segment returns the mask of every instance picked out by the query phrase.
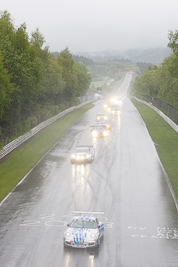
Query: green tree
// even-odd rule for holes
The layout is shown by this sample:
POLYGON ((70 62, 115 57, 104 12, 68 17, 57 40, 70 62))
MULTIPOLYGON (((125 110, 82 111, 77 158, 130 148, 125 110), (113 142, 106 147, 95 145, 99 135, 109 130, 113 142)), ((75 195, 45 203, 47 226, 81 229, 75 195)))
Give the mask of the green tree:
POLYGON ((55 58, 50 54, 48 54, 48 60, 43 63, 42 72, 42 80, 40 84, 40 89, 38 97, 40 103, 50 103, 55 105, 59 105, 62 101, 62 96, 64 91, 65 83, 62 77, 62 69, 58 64, 55 58))
POLYGON ((65 82, 65 86, 64 91, 65 99, 68 101, 74 100, 75 98, 75 89, 73 85, 73 77, 72 73, 73 69, 73 66, 75 62, 72 57, 72 55, 69 50, 68 48, 67 48, 62 51, 61 52, 57 58, 58 65, 62 67, 62 76, 65 82))
POLYGON ((159 69, 159 71, 157 77, 160 88, 158 94, 158 98, 159 98, 176 107, 178 107, 178 79, 171 74, 170 70, 172 66, 172 55, 164 59, 164 61, 159 69))
POLYGON ((6 113, 4 119, 4 124, 9 126, 9 132, 13 127, 14 123, 25 120, 31 112, 33 106, 37 88, 37 84, 39 83, 40 79, 40 65, 37 57, 28 39, 28 36, 26 32, 26 25, 22 24, 17 30, 13 24, 9 13, 6 11, 1 14, 0 23, 0 50, 2 54, 3 66, 7 71, 9 75, 10 79, 10 83, 13 83, 14 89, 11 95, 11 101, 6 109, 6 113))
POLYGON ((175 32, 171 31, 169 31, 168 36, 169 41, 168 46, 170 49, 171 47, 172 52, 176 54, 177 56, 178 54, 178 31, 176 30, 175 32))
POLYGON ((175 32, 171 31, 170 30, 168 36, 169 40, 168 47, 171 48, 171 49, 173 53, 170 58, 171 64, 169 64, 169 68, 168 69, 169 71, 173 77, 178 78, 178 31, 176 30, 175 32))
POLYGON ((75 84, 74 85, 75 89, 75 93, 76 97, 82 96, 86 94, 86 93, 89 88, 91 81, 91 77, 89 73, 87 71, 87 67, 84 65, 80 63, 75 63, 73 66, 73 80, 75 80, 75 84))
POLYGON ((152 96, 156 97, 158 93, 159 89, 159 85, 156 78, 158 69, 156 66, 152 66, 154 67, 149 66, 147 70, 143 72, 143 73, 141 77, 136 79, 134 87, 135 93, 140 94, 152 96))
POLYGON ((0 53, 0 120, 2 120, 5 109, 9 104, 11 100, 11 95, 13 90, 13 86, 10 82, 10 76, 7 72, 3 67, 2 57, 0 53))
POLYGON ((42 78, 40 83, 37 97, 39 105, 40 104, 49 104, 59 105, 61 101, 62 96, 65 83, 62 77, 62 67, 58 65, 57 61, 54 57, 49 51, 49 49, 46 45, 43 49, 43 47, 45 43, 45 39, 41 33, 40 33, 38 27, 35 32, 32 33, 31 44, 36 52, 37 55, 42 67, 41 68, 41 76, 42 78))

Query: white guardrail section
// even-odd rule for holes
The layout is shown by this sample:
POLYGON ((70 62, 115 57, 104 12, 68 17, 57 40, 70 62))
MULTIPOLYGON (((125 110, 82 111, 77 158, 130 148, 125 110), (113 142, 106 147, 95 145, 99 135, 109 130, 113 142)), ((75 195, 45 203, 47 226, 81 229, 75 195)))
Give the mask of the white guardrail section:
POLYGON ((159 109, 145 101, 139 99, 135 97, 134 97, 136 100, 146 105, 151 108, 159 114, 172 128, 178 133, 178 125, 175 123, 167 116, 161 111, 159 109))
POLYGON ((79 108, 85 105, 94 101, 95 100, 90 100, 85 102, 80 104, 81 105, 71 107, 64 111, 43 122, 38 125, 30 130, 30 131, 14 140, 6 145, 6 147, 5 145, 1 151, 0 149, 0 160, 19 146, 25 142, 36 134, 43 129, 59 119, 60 118, 74 110, 79 108))

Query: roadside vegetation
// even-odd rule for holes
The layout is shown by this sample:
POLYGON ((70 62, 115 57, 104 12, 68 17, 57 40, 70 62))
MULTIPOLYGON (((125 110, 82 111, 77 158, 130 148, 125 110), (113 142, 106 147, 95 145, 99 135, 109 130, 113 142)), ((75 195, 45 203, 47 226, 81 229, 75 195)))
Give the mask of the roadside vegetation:
POLYGON ((153 110, 148 107, 145 105, 132 98, 131 100, 139 112, 143 119, 145 123, 151 137, 154 143, 160 159, 169 178, 177 198, 178 200, 178 152, 178 133, 169 126, 167 122, 153 110))
POLYGON ((18 149, 14 151, 4 159, 0 163, 0 203, 6 196, 16 185, 30 170, 45 154, 55 143, 73 123, 92 107, 93 107, 93 104, 89 104, 73 111, 61 118, 59 120, 47 127, 36 135, 30 140, 25 144, 18 149))
POLYGON ((45 39, 38 29, 32 33, 31 37, 28 36, 25 23, 16 28, 10 15, 6 10, 0 14, 0 129, 0 149, 7 143, 31 129, 41 122, 59 113, 69 107, 79 103, 78 97, 83 96, 88 92, 91 81, 91 77, 85 65, 74 61, 68 48, 66 48, 55 58, 49 51, 49 47, 45 46, 45 39))
POLYGON ((159 67, 155 65, 153 66, 149 66, 147 70, 145 70, 141 76, 137 76, 134 84, 132 88, 132 93, 135 95, 145 95, 158 98, 177 108, 178 108, 178 48, 177 44, 178 40, 178 30, 174 34, 171 30, 169 33, 169 40, 168 47, 172 50, 172 54, 164 59, 163 63, 159 67))

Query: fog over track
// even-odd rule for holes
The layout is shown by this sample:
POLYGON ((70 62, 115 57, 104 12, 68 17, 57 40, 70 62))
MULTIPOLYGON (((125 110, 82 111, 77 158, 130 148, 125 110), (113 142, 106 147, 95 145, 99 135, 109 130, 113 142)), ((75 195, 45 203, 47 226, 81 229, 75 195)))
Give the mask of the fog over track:
MULTIPOLYGON (((81 117, 59 140, 56 145, 15 189, 0 207, 0 266, 5 267, 71 267, 90 266, 99 267, 103 266, 140 267, 176 267, 178 262, 178 213, 167 183, 154 145, 138 112, 127 96, 123 102, 120 116, 114 116, 110 115, 111 129, 108 137, 94 140, 90 135, 90 126, 96 122, 96 114, 103 111, 103 105, 107 99, 96 102, 94 107, 81 117), (105 225, 105 235, 98 250, 90 249, 63 249, 63 233, 66 228, 66 224, 70 221, 73 210, 104 211, 104 215, 98 217, 105 225), (81 165, 72 165, 70 161, 71 152, 76 145, 87 145, 94 145, 95 151, 95 159, 91 164, 81 165)), ((117 94, 126 94, 131 78, 131 74, 127 74, 123 83, 117 90, 117 94)))

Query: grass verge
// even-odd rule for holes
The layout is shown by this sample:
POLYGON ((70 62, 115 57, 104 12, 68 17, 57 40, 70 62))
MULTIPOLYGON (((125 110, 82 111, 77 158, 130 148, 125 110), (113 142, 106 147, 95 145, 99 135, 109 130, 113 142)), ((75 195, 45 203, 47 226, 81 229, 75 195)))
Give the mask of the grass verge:
POLYGON ((8 193, 12 191, 12 190, 16 185, 45 154, 50 148, 62 135, 70 126, 88 110, 93 107, 93 104, 89 104, 82 107, 71 112, 58 120, 34 136, 34 137, 21 147, 13 152, 5 160, 0 163, 0 202, 5 198, 8 193))
POLYGON ((169 178, 171 183, 177 199, 178 199, 178 135, 175 130, 173 130, 163 118, 156 113, 156 112, 145 105, 141 103, 134 99, 131 99, 133 104, 134 104, 137 109, 142 117, 145 123, 151 137, 154 143, 160 159, 169 178))

